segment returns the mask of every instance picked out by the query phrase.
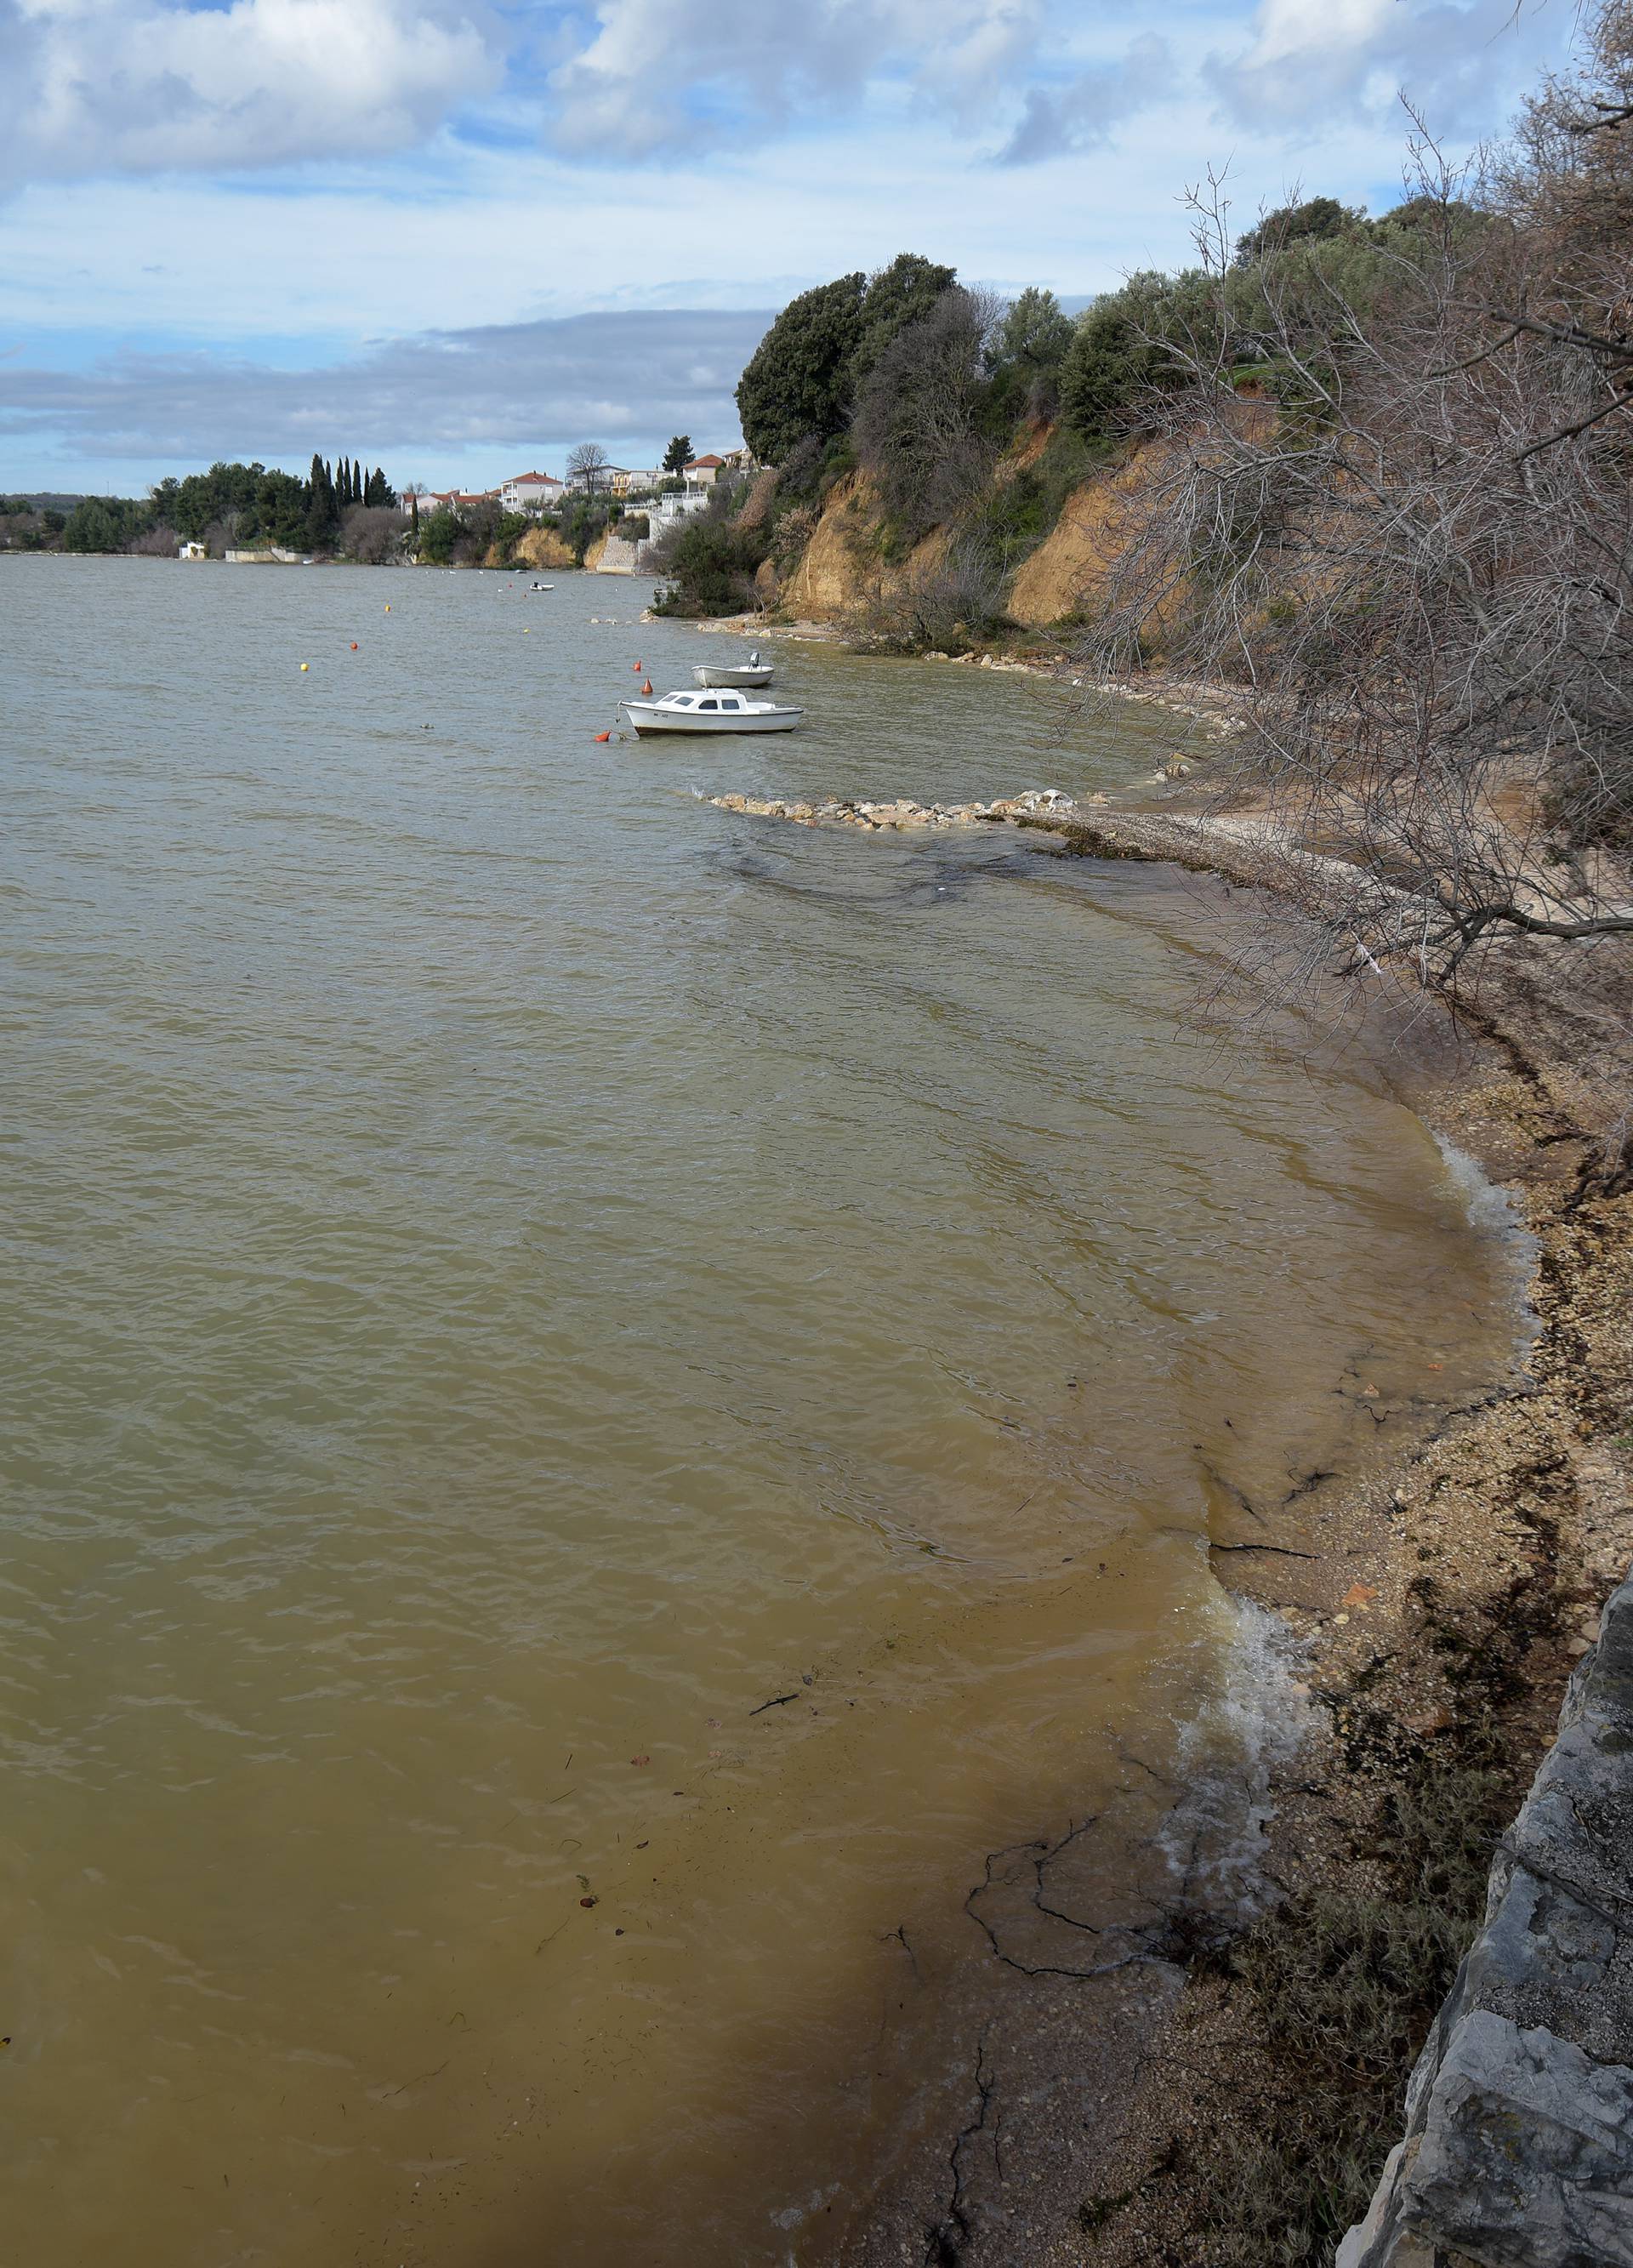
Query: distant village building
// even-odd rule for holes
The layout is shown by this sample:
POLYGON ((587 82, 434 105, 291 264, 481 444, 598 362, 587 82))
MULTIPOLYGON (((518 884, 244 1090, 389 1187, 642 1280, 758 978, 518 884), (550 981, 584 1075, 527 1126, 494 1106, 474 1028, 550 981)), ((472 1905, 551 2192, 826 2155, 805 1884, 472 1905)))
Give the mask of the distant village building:
POLYGON ((209 556, 207 544, 198 541, 183 541, 178 544, 178 558, 183 560, 205 560, 209 556))
POLYGON ((463 513, 480 504, 497 503, 506 512, 536 515, 558 510, 570 495, 592 495, 624 502, 650 498, 652 517, 668 525, 702 508, 718 478, 759 470, 749 450, 741 448, 723 454, 711 453, 692 460, 684 468, 684 489, 665 495, 664 483, 673 477, 662 468, 628 468, 609 463, 574 473, 565 480, 535 469, 514 476, 489 490, 427 492, 418 498, 422 514, 443 509, 463 513))
POLYGON ((530 471, 504 482, 499 490, 499 498, 504 509, 511 512, 538 512, 552 510, 561 502, 566 492, 566 483, 548 473, 530 471))

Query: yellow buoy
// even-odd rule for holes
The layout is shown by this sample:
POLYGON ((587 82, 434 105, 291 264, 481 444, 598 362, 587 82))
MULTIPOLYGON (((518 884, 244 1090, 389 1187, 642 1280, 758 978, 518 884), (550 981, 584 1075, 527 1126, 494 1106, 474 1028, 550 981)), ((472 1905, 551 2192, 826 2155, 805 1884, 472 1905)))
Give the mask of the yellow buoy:
POLYGON ((387 612, 391 611, 391 608, 388 602, 385 608, 385 611, 387 612))
POLYGON ((300 666, 301 672, 305 673, 309 668, 309 664, 303 661, 300 666))

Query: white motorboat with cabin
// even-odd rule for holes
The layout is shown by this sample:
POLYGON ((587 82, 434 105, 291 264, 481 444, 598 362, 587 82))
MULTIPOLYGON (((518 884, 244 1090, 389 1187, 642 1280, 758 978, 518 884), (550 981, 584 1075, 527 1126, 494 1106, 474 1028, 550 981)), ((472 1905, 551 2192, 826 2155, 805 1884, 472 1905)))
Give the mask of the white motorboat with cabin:
POLYGON ((793 729, 802 719, 805 712, 799 707, 752 699, 742 692, 725 690, 673 691, 656 700, 626 700, 621 703, 638 736, 666 732, 692 733, 769 732, 793 729))
POLYGON ((695 666, 693 674, 696 683, 703 688, 758 688, 769 686, 773 680, 774 664, 763 660, 756 649, 743 663, 695 666))

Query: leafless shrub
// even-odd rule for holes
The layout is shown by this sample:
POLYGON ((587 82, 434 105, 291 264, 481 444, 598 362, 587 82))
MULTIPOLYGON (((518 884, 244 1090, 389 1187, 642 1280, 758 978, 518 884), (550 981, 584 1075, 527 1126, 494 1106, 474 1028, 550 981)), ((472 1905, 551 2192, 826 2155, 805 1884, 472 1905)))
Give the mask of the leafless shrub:
POLYGON ((180 541, 174 528, 158 525, 135 537, 126 549, 131 556, 173 558, 177 556, 180 541))
POLYGON ((956 286, 943 292, 928 314, 900 333, 881 355, 861 391, 851 429, 857 456, 870 475, 900 542, 909 546, 932 526, 953 521, 978 497, 996 462, 997 446, 980 429, 979 416, 985 376, 982 352, 1002 311, 999 303, 989 295, 956 286))
POLYGON ((341 527, 341 548, 346 555, 361 564, 381 565, 401 555, 408 523, 401 511, 385 507, 355 505, 344 514, 341 527))
MULTIPOLYGON (((1629 165, 1625 122, 1585 144, 1562 130, 1514 153, 1497 212, 1487 184, 1456 180, 1421 139, 1413 230, 1388 252, 1386 286, 1361 305, 1319 267, 1266 281, 1262 318, 1273 398, 1247 401, 1235 391, 1223 320, 1193 343, 1166 338, 1188 383, 1146 405, 1155 441, 1132 485, 1111 608, 1095 637, 1100 661, 1126 664, 1156 634, 1174 666, 1238 681, 1247 725, 1221 769, 1227 789, 1261 802, 1309 882, 1308 902, 1347 942, 1351 972, 1405 961, 1428 983, 1466 983, 1493 936, 1520 932, 1580 941, 1633 931, 1623 862, 1633 843, 1633 435, 1600 348, 1633 302, 1633 231, 1605 228, 1598 194, 1593 245, 1539 216, 1573 204, 1561 170, 1629 165), (1359 873, 1338 908, 1320 853, 1335 853, 1359 873)), ((1223 294, 1231 256, 1217 181, 1192 197, 1199 252, 1223 294)), ((1620 0, 1605 21, 1633 28, 1633 8, 1620 0)))
POLYGON ((992 560, 978 544, 955 540, 940 561, 895 578, 880 574, 840 619, 844 640, 858 650, 876 652, 968 652, 1009 626, 1002 607, 1002 577, 992 560))

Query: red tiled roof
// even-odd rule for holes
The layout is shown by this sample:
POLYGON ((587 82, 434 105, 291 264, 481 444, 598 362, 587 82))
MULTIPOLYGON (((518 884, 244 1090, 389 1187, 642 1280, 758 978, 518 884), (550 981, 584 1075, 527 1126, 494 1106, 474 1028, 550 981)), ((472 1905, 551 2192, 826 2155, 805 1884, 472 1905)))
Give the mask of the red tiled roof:
POLYGON ((710 467, 722 467, 725 460, 717 454, 710 453, 688 461, 687 470, 710 467))

